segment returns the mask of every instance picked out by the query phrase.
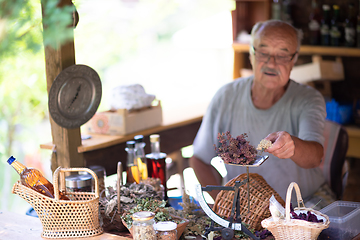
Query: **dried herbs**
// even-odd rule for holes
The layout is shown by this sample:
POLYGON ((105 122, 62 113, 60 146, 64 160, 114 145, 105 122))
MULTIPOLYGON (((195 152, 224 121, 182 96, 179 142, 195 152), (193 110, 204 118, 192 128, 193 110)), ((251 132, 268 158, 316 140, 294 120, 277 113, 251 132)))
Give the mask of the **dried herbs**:
POLYGON ((161 201, 153 199, 135 199, 136 205, 136 206, 127 211, 125 215, 122 216, 122 218, 125 222, 126 223, 128 228, 131 228, 132 224, 132 219, 131 217, 133 213, 143 211, 149 211, 155 213, 155 219, 154 217, 155 222, 166 221, 170 221, 172 220, 171 213, 175 213, 175 210, 172 208, 165 207, 166 203, 165 201, 161 201))
POLYGON ((238 164, 243 165, 249 165, 255 160, 257 155, 257 151, 254 146, 250 145, 246 139, 247 135, 246 133, 240 135, 235 138, 232 137, 229 131, 225 132, 227 133, 218 134, 218 137, 220 145, 218 148, 215 144, 215 149, 217 152, 218 156, 222 158, 222 160, 226 163, 238 164))

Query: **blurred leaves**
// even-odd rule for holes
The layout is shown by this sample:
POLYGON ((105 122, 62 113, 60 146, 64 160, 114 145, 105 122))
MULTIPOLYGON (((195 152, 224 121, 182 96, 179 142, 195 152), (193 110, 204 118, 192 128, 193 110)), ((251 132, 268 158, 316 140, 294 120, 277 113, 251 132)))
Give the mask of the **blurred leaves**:
POLYGON ((73 30, 70 26, 72 22, 72 18, 74 7, 66 5, 58 8, 58 0, 42 0, 44 16, 43 20, 42 18, 40 0, 36 1, 16 0, 0 0, 0 58, 8 56, 16 55, 19 50, 29 50, 37 53, 43 46, 50 46, 54 48, 67 41, 73 37, 73 30), (43 30, 42 22, 47 27, 43 30))
POLYGON ((50 46, 56 48, 61 44, 65 42, 73 37, 73 30, 71 26, 73 21, 72 15, 75 10, 75 6, 66 5, 61 7, 57 7, 58 1, 56 0, 42 0, 43 8, 44 6, 44 11, 43 24, 45 27, 43 31, 44 43, 45 46, 50 46))

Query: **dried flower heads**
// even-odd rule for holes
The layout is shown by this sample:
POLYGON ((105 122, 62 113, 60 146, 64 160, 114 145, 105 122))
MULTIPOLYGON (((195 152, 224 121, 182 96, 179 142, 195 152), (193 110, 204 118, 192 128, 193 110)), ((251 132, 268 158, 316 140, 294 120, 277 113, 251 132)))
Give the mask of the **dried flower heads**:
POLYGON ((247 135, 246 133, 240 135, 235 138, 232 137, 229 131, 225 132, 227 133, 218 134, 218 137, 220 145, 217 149, 215 144, 215 149, 217 152, 218 156, 222 158, 225 163, 229 163, 243 165, 249 165, 255 160, 257 155, 257 151, 254 146, 250 145, 246 139, 247 135))

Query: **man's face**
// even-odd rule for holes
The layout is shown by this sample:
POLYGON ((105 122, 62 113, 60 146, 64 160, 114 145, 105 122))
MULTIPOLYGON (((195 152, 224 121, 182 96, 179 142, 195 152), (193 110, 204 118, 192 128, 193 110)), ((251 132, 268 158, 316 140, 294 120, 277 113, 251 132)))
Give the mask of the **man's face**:
POLYGON ((297 43, 296 35, 293 31, 289 31, 289 29, 285 28, 266 27, 259 30, 255 37, 254 44, 256 55, 254 53, 250 54, 250 59, 254 74, 254 79, 256 84, 259 84, 268 89, 277 89, 285 86, 288 82, 291 71, 295 63, 294 58, 290 61, 286 63, 281 63, 280 60, 276 62, 275 55, 278 60, 283 57, 288 58, 296 53, 297 43), (266 58, 267 55, 271 55, 269 59, 266 58))

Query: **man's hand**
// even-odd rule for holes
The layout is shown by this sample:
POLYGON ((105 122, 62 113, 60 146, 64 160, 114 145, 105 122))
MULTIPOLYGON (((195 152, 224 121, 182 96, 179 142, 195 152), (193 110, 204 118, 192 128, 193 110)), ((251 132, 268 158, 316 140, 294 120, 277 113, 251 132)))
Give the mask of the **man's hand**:
POLYGON ((265 150, 266 151, 281 159, 289 158, 293 161, 299 166, 306 169, 318 167, 320 165, 323 154, 323 147, 320 143, 313 141, 309 141, 303 140, 291 135, 284 131, 280 131, 269 134, 265 139, 272 141, 272 146, 265 150))
POLYGON ((290 134, 284 131, 280 131, 278 132, 272 133, 268 135, 265 139, 269 140, 272 142, 272 146, 264 151, 268 152, 281 159, 284 159, 293 157, 295 153, 295 144, 290 134))

